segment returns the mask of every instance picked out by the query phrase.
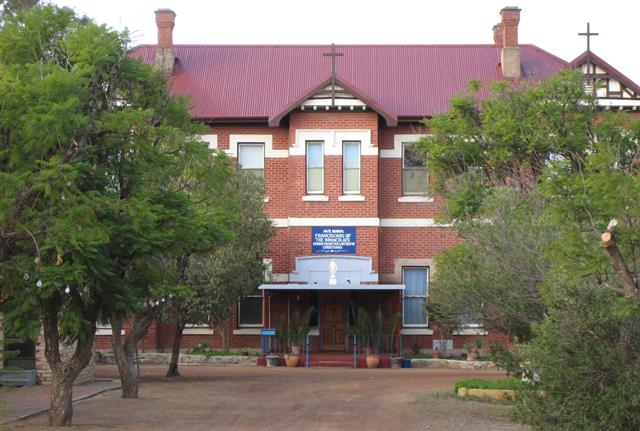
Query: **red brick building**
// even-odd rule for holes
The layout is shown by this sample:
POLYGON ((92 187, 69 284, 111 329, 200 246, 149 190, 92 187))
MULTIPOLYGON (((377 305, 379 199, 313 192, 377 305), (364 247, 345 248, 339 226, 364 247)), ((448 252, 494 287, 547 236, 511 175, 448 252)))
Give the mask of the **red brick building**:
MULTIPOLYGON (((429 187, 429 174, 412 150, 412 143, 427 132, 419 120, 447 110, 449 97, 464 90, 470 79, 479 79, 484 83, 503 79, 540 81, 570 64, 537 47, 518 43, 519 8, 506 8, 501 11, 501 23, 494 27, 494 44, 460 45, 265 46, 173 45, 172 34, 176 15, 168 10, 157 10, 158 44, 137 47, 133 54, 162 69, 170 78, 172 92, 191 96, 193 118, 209 126, 204 141, 237 159, 238 166, 264 178, 266 188, 265 209, 277 229, 265 261, 269 268, 264 283, 234 309, 232 348, 260 348, 260 329, 277 327, 281 319, 288 319, 295 310, 305 311, 311 305, 318 311, 311 335, 311 351, 349 351, 353 345, 347 329, 353 324, 352 308, 361 306, 374 314, 379 308, 387 318, 397 312, 402 314, 402 347, 429 350, 438 342, 424 308, 437 254, 459 241, 456 230, 435 221, 445 202, 429 187)), ((154 325, 144 340, 143 349, 164 351, 170 349, 173 326, 154 325)), ((190 327, 185 330, 184 348, 203 341, 218 347, 221 339, 208 328, 190 327)), ((489 337, 479 322, 467 321, 465 329, 452 337, 454 349, 477 337, 489 337)), ((626 107, 638 106, 637 86, 628 80, 621 85, 612 84, 612 95, 623 97, 630 90, 626 107)), ((98 348, 111 348, 108 327, 98 333, 98 348)), ((583 67, 582 57, 571 66, 583 67)), ((612 79, 625 79, 617 72, 612 79)))

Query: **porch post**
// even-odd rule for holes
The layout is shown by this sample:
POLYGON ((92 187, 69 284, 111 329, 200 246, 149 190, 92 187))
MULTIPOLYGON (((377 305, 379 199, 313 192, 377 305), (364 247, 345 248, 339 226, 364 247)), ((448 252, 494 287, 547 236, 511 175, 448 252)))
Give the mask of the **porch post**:
POLYGON ((268 303, 267 305, 268 297, 268 292, 265 288, 263 291, 263 299, 262 303, 263 307, 263 328, 265 329, 270 328, 270 322, 268 322, 268 303))
POLYGON ((354 369, 358 368, 357 367, 357 342, 356 335, 353 335, 353 342, 354 360, 354 369))
POLYGON ((398 313, 400 313, 401 319, 397 329, 398 340, 397 345, 398 343, 398 354, 401 355, 403 354, 402 349, 402 337, 401 330, 403 322, 403 308, 402 304, 403 292, 400 290, 398 294, 398 299, 397 303, 398 313))

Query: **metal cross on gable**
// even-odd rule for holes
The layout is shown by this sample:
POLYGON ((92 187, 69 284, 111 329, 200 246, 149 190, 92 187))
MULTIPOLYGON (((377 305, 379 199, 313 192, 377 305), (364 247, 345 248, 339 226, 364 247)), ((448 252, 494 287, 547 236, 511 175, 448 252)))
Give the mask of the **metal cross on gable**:
POLYGON ((578 33, 579 36, 586 36, 587 40, 587 82, 591 84, 591 73, 592 65, 590 45, 590 40, 592 36, 598 36, 600 33, 590 32, 590 24, 588 21, 587 26, 587 31, 583 33, 578 33))
POLYGON ((323 53, 323 56, 327 56, 331 57, 332 61, 331 89, 331 105, 335 107, 335 92, 336 70, 336 58, 344 56, 344 53, 336 53, 336 48, 334 42, 331 45, 331 52, 327 53, 323 53))

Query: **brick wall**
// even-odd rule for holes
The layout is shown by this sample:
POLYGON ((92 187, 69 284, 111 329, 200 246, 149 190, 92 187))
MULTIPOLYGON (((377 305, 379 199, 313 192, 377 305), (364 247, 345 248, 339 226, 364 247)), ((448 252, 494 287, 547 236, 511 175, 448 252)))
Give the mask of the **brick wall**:
MULTIPOLYGON (((272 219, 343 218, 404 219, 436 219, 446 203, 442 197, 431 192, 432 202, 399 202, 398 198, 402 196, 402 161, 401 157, 385 158, 372 155, 361 155, 361 193, 366 199, 361 202, 338 201, 338 197, 342 195, 342 156, 325 154, 324 167, 324 194, 329 201, 317 202, 302 201, 306 191, 305 156, 291 155, 285 158, 265 158, 265 186, 269 200, 265 205, 267 215, 272 219)), ((259 124, 236 124, 216 125, 209 128, 206 133, 216 134, 219 149, 229 149, 230 134, 272 135, 273 150, 287 150, 296 144, 296 130, 370 130, 371 145, 382 150, 393 150, 395 134, 424 134, 427 130, 418 123, 401 125, 393 128, 386 127, 375 112, 296 111, 290 114, 283 126, 273 128, 259 124)), ((448 227, 398 227, 356 226, 357 238, 357 255, 372 257, 374 270, 382 279, 398 279, 398 264, 402 259, 431 260, 439 253, 457 243, 459 239, 455 230, 448 227)), ((272 271, 276 274, 288 274, 295 271, 295 257, 311 255, 311 227, 307 226, 276 227, 266 258, 272 259, 272 271)), ((154 324, 140 346, 141 350, 170 350, 174 330, 170 324, 154 324)), ((284 293, 271 295, 271 322, 265 321, 266 326, 277 326, 279 317, 292 302, 283 301, 284 293)), ((183 347, 187 348, 204 340, 214 347, 221 347, 220 335, 184 335, 183 347)), ((231 348, 259 347, 259 335, 237 335, 231 337, 231 348)), ((372 303, 382 303, 393 309, 397 307, 398 296, 390 295, 386 300, 370 294, 372 303)), ((416 337, 423 348, 430 348, 433 336, 421 335, 416 337)), ((468 336, 455 336, 456 347, 470 340, 468 336)), ((305 296, 296 295, 295 306, 306 304, 305 296)), ((98 339, 98 347, 110 348, 110 342, 98 339)), ((237 311, 233 311, 233 328, 237 325, 237 311)))
POLYGON ((445 250, 458 243, 460 239, 457 234, 456 230, 448 227, 435 227, 421 228, 417 227, 403 228, 393 227, 395 228, 380 228, 380 274, 390 274, 394 273, 396 259, 432 259, 445 250))

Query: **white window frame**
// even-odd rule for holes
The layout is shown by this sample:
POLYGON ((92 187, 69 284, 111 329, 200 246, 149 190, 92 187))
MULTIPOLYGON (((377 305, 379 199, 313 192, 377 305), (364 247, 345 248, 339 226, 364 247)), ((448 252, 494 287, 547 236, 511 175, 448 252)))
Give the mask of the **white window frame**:
POLYGON ((362 143, 359 141, 352 141, 346 140, 342 142, 343 149, 342 150, 342 191, 343 195, 361 195, 361 186, 362 152, 362 143), (347 191, 345 188, 345 156, 346 154, 344 149, 346 144, 357 144, 358 148, 358 187, 357 191, 347 191))
POLYGON ((325 175, 324 167, 325 146, 325 142, 321 140, 307 140, 305 143, 305 191, 306 195, 324 195, 325 175), (322 152, 322 174, 321 179, 322 179, 320 191, 309 191, 309 174, 309 153, 308 149, 310 144, 321 144, 322 152))
POLYGON ((186 324, 183 330, 183 335, 214 335, 214 331, 209 325, 201 324, 186 324))
POLYGON ((261 146, 262 150, 262 162, 263 166, 262 171, 263 172, 262 179, 266 178, 266 146, 264 142, 238 142, 237 147, 237 164, 239 170, 248 170, 250 171, 254 169, 242 168, 240 162, 240 157, 241 147, 246 146, 261 146))
POLYGON ((427 282, 425 287, 425 291, 424 295, 407 295, 405 290, 403 290, 402 307, 402 323, 403 327, 408 328, 427 328, 429 324, 429 317, 425 310, 425 324, 409 324, 405 323, 405 311, 404 304, 405 298, 424 298, 425 304, 428 298, 428 294, 430 277, 430 268, 427 266, 402 266, 402 275, 403 285, 405 282, 405 269, 422 269, 426 270, 426 278, 427 282))
POLYGON ((460 327, 463 329, 480 329, 484 327, 484 323, 482 319, 479 321, 475 323, 468 323, 462 324, 460 321, 460 316, 458 316, 459 324, 460 322, 460 327))
POLYGON ((429 196, 429 173, 426 166, 420 167, 405 167, 405 150, 407 146, 411 146, 415 145, 415 142, 402 142, 401 147, 402 179, 401 183, 402 191, 402 196, 429 196), (427 189, 423 192, 406 192, 404 188, 404 176, 405 170, 417 170, 420 169, 424 169, 426 176, 427 189))

